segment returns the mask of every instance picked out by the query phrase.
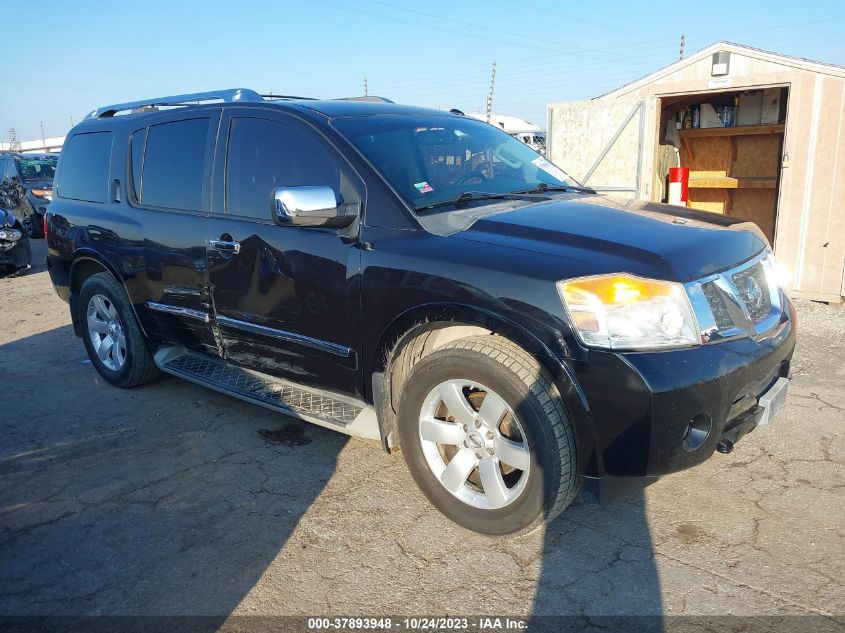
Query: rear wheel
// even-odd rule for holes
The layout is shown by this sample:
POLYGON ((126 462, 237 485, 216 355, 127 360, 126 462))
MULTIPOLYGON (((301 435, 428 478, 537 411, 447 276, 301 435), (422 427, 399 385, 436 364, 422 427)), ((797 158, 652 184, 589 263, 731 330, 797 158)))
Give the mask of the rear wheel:
POLYGON ((549 376, 529 354, 511 342, 494 336, 478 336, 453 341, 418 361, 403 386, 399 417, 401 445, 412 476, 433 504, 449 518, 471 530, 493 534, 507 534, 525 530, 557 516, 573 499, 577 491, 574 437, 558 392, 549 376))
POLYGON ((82 326, 84 343, 93 365, 104 379, 115 386, 126 388, 146 383, 156 378, 159 374, 122 286, 108 273, 98 273, 86 279, 80 291, 78 317, 82 326))

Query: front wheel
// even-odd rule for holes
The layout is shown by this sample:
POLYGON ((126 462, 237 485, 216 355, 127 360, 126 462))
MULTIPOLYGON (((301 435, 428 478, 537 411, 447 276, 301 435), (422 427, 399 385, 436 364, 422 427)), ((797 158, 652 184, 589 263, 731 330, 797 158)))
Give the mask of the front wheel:
POLYGON ((37 239, 43 237, 43 217, 37 214, 31 204, 27 203, 26 202, 27 207, 24 219, 22 220, 21 224, 28 237, 31 239, 37 239))
POLYGON ((549 375, 530 355, 510 341, 494 336, 477 336, 453 341, 423 358, 414 367, 405 382, 400 403, 399 424, 401 446, 413 478, 432 503, 450 519, 474 531, 492 534, 507 534, 522 531, 554 518, 570 504, 577 491, 574 436, 560 397, 549 375))
POLYGON ((122 287, 112 275, 104 272, 93 275, 86 279, 80 291, 78 316, 82 326, 84 343, 92 363, 103 378, 113 385, 124 388, 132 387, 152 381, 160 374, 153 360, 130 304, 122 287))

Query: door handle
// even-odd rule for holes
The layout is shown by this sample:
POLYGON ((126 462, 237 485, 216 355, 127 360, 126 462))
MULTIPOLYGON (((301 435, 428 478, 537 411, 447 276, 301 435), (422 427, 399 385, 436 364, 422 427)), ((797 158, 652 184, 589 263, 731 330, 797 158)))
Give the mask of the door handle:
POLYGON ((209 248, 226 254, 238 254, 240 251, 240 243, 236 241, 218 240, 209 240, 208 243, 209 248))

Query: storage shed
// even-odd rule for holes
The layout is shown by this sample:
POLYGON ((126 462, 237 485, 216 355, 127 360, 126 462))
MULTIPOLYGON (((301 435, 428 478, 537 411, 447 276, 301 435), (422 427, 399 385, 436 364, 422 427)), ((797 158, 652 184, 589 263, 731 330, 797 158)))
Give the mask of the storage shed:
POLYGON ((548 106, 548 157, 577 180, 609 195, 667 201, 668 168, 680 165, 689 169, 689 206, 753 221, 767 234, 787 275, 786 285, 793 296, 838 303, 845 299, 845 68, 782 55, 721 41, 685 59, 602 96, 587 101, 554 103, 548 106))

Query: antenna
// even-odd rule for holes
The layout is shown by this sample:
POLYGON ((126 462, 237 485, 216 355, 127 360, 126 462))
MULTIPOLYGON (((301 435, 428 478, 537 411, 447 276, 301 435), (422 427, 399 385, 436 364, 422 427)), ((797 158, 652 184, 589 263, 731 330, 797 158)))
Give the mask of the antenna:
POLYGON ((491 79, 490 90, 487 97, 486 116, 486 120, 489 124, 492 117, 493 97, 495 85, 496 65, 495 60, 492 65, 491 79))
POLYGON ((685 55, 685 34, 682 33, 680 40, 680 42, 679 61, 684 59, 685 55))
POLYGON ((42 143, 42 147, 46 152, 46 138, 44 129, 44 125, 43 120, 41 123, 40 121, 41 137, 42 143))
POLYGON ((368 96, 368 84, 366 76, 364 79, 364 96, 368 96))
POLYGON ((69 117, 70 127, 73 128, 74 126, 74 122, 73 117, 71 114, 69 117))

